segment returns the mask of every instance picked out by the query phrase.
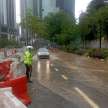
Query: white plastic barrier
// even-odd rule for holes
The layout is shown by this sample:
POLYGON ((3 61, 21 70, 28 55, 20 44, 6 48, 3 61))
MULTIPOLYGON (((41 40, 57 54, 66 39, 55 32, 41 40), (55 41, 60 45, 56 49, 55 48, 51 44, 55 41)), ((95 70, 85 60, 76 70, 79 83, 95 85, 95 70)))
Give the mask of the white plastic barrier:
POLYGON ((12 92, 12 88, 10 87, 6 87, 8 88, 0 88, 0 93, 9 92, 13 93, 12 92))
POLYGON ((0 60, 3 60, 5 58, 4 49, 0 49, 0 60))
POLYGON ((11 91, 11 88, 3 88, 5 89, 0 89, 0 108, 28 108, 14 96, 11 91))
POLYGON ((4 53, 5 52, 0 52, 0 60, 3 60, 5 58, 4 53))
POLYGON ((11 72, 13 72, 14 77, 18 77, 19 76, 25 74, 26 69, 23 63, 16 61, 17 62, 13 62, 11 65, 11 72))
POLYGON ((6 55, 7 57, 14 56, 16 53, 16 49, 7 49, 6 51, 6 55))

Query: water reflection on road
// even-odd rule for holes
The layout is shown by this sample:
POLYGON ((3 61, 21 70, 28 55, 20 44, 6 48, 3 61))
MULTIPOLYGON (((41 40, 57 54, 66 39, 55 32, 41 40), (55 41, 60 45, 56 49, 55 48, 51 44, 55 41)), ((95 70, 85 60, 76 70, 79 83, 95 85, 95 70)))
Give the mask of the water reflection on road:
MULTIPOLYGON (((95 107, 89 107, 92 106, 96 106, 102 108, 107 108, 108 96, 108 85, 107 87, 108 81, 108 63, 106 62, 101 61, 92 59, 90 58, 80 56, 62 52, 58 52, 57 54, 52 54, 52 58, 51 56, 50 60, 44 59, 40 59, 35 61, 33 71, 34 69, 33 75, 34 81, 38 82, 40 85, 46 88, 56 94, 73 103, 77 104, 79 108, 82 106, 82 108, 97 108, 95 107)), ((42 94, 41 94, 42 96, 44 95, 42 94)))
POLYGON ((37 77, 39 81, 43 80, 43 79, 47 81, 50 79, 50 60, 44 59, 46 60, 42 59, 40 60, 38 60, 37 65, 37 77))

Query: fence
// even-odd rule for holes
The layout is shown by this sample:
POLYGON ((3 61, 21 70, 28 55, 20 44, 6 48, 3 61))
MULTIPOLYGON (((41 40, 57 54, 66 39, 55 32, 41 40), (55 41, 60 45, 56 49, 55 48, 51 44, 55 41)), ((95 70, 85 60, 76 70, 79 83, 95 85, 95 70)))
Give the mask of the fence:
MULTIPOLYGON (((88 42, 86 43, 86 47, 91 48, 99 48, 99 43, 100 45, 99 40, 94 40, 90 42, 88 42)), ((108 48, 108 41, 106 40, 102 40, 102 45, 101 43, 102 47, 103 48, 108 48)))

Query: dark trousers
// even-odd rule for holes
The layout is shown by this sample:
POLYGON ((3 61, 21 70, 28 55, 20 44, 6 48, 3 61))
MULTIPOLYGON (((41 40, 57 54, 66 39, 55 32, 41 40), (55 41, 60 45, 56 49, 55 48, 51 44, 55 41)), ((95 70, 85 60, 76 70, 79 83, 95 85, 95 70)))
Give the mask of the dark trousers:
POLYGON ((29 65, 25 64, 26 68, 26 75, 28 80, 30 80, 32 73, 32 65, 29 65))

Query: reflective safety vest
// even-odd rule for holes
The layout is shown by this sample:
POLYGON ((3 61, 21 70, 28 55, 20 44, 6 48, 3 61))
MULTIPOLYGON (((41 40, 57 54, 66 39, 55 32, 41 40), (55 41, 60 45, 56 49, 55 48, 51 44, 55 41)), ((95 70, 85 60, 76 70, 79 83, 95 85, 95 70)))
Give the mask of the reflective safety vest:
POLYGON ((33 62, 32 58, 33 59, 32 53, 28 51, 27 50, 24 54, 24 64, 31 65, 32 65, 32 60, 33 62))

